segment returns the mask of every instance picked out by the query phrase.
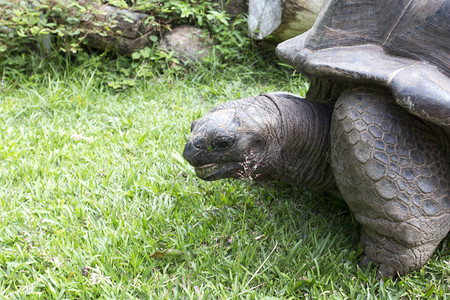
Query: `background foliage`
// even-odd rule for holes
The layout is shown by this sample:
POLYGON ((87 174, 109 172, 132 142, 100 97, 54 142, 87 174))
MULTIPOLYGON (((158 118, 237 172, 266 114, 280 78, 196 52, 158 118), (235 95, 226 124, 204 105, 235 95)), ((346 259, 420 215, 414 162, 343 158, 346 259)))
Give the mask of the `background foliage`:
MULTIPOLYGON (((91 4, 80 5, 80 1, 68 0, 35 0, 31 1, 19 0, 0 0, 0 69, 32 73, 40 68, 47 68, 46 64, 61 65, 65 59, 76 60, 85 59, 84 53, 91 54, 90 49, 86 48, 83 42, 88 34, 95 33, 106 35, 116 25, 112 22, 104 23, 87 16, 100 12, 91 4), (91 22, 93 26, 79 26, 83 23, 91 22)), ((148 14, 146 21, 159 28, 160 36, 174 26, 182 24, 190 24, 204 29, 206 33, 212 37, 215 43, 214 60, 220 52, 220 64, 224 66, 231 62, 241 61, 244 57, 241 50, 249 48, 251 41, 244 35, 245 19, 240 17, 232 22, 229 15, 219 8, 218 4, 207 1, 183 1, 177 0, 129 1, 115 0, 107 2, 113 5, 148 14)), ((155 47, 143 49, 135 58, 143 59, 154 70, 160 70, 178 63, 172 54, 159 50, 156 37, 152 36, 155 42, 155 47)), ((137 64, 128 61, 124 64, 134 68, 137 64)))

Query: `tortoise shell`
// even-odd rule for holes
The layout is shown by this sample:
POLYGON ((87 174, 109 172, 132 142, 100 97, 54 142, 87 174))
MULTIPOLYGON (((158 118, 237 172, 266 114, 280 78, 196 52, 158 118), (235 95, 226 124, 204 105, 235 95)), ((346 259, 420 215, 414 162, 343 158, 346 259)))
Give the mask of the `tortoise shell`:
POLYGON ((434 0, 430 1, 414 0, 387 0, 373 1, 351 0, 333 0, 325 2, 313 27, 307 32, 277 45, 277 56, 311 79, 340 80, 354 84, 355 82, 385 86, 390 90, 397 103, 411 113, 423 119, 437 124, 450 135, 450 0, 434 0))

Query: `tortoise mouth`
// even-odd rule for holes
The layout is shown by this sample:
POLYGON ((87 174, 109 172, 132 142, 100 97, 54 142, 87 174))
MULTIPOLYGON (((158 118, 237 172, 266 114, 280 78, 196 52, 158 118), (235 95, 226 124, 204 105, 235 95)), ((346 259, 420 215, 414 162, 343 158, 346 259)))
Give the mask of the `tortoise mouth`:
POLYGON ((236 162, 230 162, 228 163, 211 163, 195 167, 195 171, 197 176, 204 180, 212 181, 224 178, 234 178, 238 177, 238 173, 240 164, 236 162))

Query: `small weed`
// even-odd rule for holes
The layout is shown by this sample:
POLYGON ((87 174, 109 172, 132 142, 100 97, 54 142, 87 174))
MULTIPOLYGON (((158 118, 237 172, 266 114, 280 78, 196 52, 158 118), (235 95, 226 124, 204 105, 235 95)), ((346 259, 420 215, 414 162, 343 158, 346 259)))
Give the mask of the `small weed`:
POLYGON ((258 159, 255 155, 253 149, 248 155, 244 155, 244 162, 243 162, 239 164, 243 167, 242 168, 238 173, 239 178, 252 181, 258 178, 261 174, 257 173, 259 166, 260 168, 260 163, 258 163, 258 159))

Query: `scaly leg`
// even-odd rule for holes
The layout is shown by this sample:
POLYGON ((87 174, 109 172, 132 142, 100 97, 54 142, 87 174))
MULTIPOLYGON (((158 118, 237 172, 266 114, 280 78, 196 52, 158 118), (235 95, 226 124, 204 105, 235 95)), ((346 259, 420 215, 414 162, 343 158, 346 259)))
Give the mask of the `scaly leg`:
POLYGON ((407 273, 424 265, 440 242, 450 230, 450 159, 445 153, 445 149, 450 143, 447 136, 438 128, 424 122, 396 105, 390 93, 382 89, 353 89, 342 94, 336 104, 331 127, 331 157, 333 170, 339 190, 363 228, 361 240, 365 255, 362 263, 370 261, 379 266, 379 273, 383 276, 390 276, 407 273))

